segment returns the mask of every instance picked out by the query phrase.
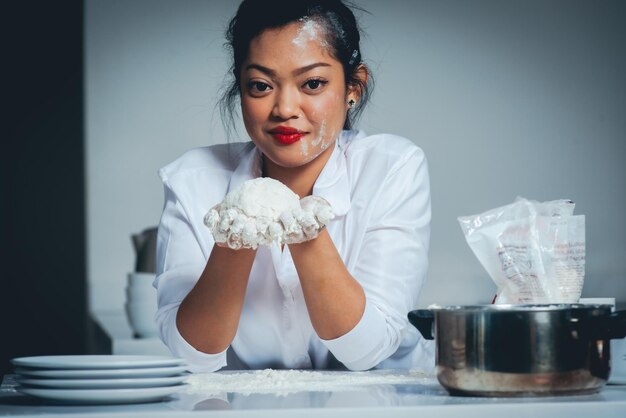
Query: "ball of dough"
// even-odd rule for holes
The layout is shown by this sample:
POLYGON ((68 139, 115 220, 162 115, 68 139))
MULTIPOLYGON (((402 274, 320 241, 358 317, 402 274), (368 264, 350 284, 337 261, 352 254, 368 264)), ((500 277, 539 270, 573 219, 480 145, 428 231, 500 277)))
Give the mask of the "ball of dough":
POLYGON ((334 216, 330 205, 324 198, 309 195, 302 200, 286 186, 279 181, 269 178, 257 178, 245 182, 227 194, 223 202, 212 208, 204 217, 204 223, 211 231, 216 242, 228 245, 231 249, 256 248, 260 245, 279 245, 303 242, 317 237, 322 229, 334 216))

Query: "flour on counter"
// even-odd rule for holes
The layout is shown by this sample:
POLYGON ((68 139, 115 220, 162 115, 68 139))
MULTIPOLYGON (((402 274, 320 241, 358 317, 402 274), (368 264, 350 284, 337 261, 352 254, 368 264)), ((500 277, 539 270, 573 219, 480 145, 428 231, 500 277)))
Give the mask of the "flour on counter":
POLYGON ((433 376, 417 370, 399 371, 380 370, 364 372, 350 372, 294 370, 282 370, 267 369, 255 371, 202 373, 191 375, 187 382, 189 386, 188 393, 214 396, 226 392, 234 392, 246 395, 257 393, 270 393, 279 396, 305 391, 347 391, 354 390, 361 386, 370 385, 415 384, 432 384, 433 376))
POLYGON ((315 238, 323 228, 334 216, 329 204, 325 199, 315 196, 308 196, 302 199, 279 181, 269 178, 256 178, 245 182, 237 188, 228 193, 223 202, 210 210, 205 216, 204 221, 205 225, 210 228, 216 243, 226 243, 231 249, 256 248, 260 245, 279 245, 303 242, 315 238))

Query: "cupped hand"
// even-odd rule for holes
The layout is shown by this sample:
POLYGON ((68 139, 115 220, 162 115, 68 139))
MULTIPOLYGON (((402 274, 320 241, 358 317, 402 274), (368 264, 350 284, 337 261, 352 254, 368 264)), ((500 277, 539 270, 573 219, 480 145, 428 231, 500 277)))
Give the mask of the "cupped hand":
POLYGON ((283 212, 275 219, 248 216, 241 208, 233 207, 226 208, 219 204, 213 207, 205 216, 204 221, 205 225, 209 227, 218 246, 227 247, 236 250, 244 248, 256 249, 259 245, 278 245, 299 243, 315 239, 321 231, 334 217, 330 204, 323 198, 316 196, 308 196, 300 200, 300 206, 283 212))

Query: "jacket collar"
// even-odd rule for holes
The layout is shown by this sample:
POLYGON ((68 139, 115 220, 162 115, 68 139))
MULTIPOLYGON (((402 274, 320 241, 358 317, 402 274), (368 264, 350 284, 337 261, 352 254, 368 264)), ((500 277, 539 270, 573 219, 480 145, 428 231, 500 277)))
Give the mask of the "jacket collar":
MULTIPOLYGON (((315 182, 312 193, 327 200, 330 204, 336 216, 344 216, 351 207, 350 188, 350 180, 348 176, 345 150, 352 138, 364 136, 361 131, 343 131, 335 142, 332 154, 315 182)), ((255 145, 251 143, 244 149, 242 157, 231 178, 228 189, 229 192, 248 180, 262 176, 262 154, 255 145)))

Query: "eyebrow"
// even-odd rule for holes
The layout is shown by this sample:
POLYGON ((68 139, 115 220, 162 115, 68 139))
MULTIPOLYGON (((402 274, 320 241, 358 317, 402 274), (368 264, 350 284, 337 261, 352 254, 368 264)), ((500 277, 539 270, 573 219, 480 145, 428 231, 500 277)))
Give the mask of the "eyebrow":
MULTIPOLYGON (((318 67, 330 67, 331 65, 327 63, 321 62, 317 62, 297 69, 293 71, 293 75, 300 75, 318 67)), ((271 69, 258 64, 251 64, 246 67, 246 70, 256 69, 272 77, 276 77, 276 72, 271 69)))

